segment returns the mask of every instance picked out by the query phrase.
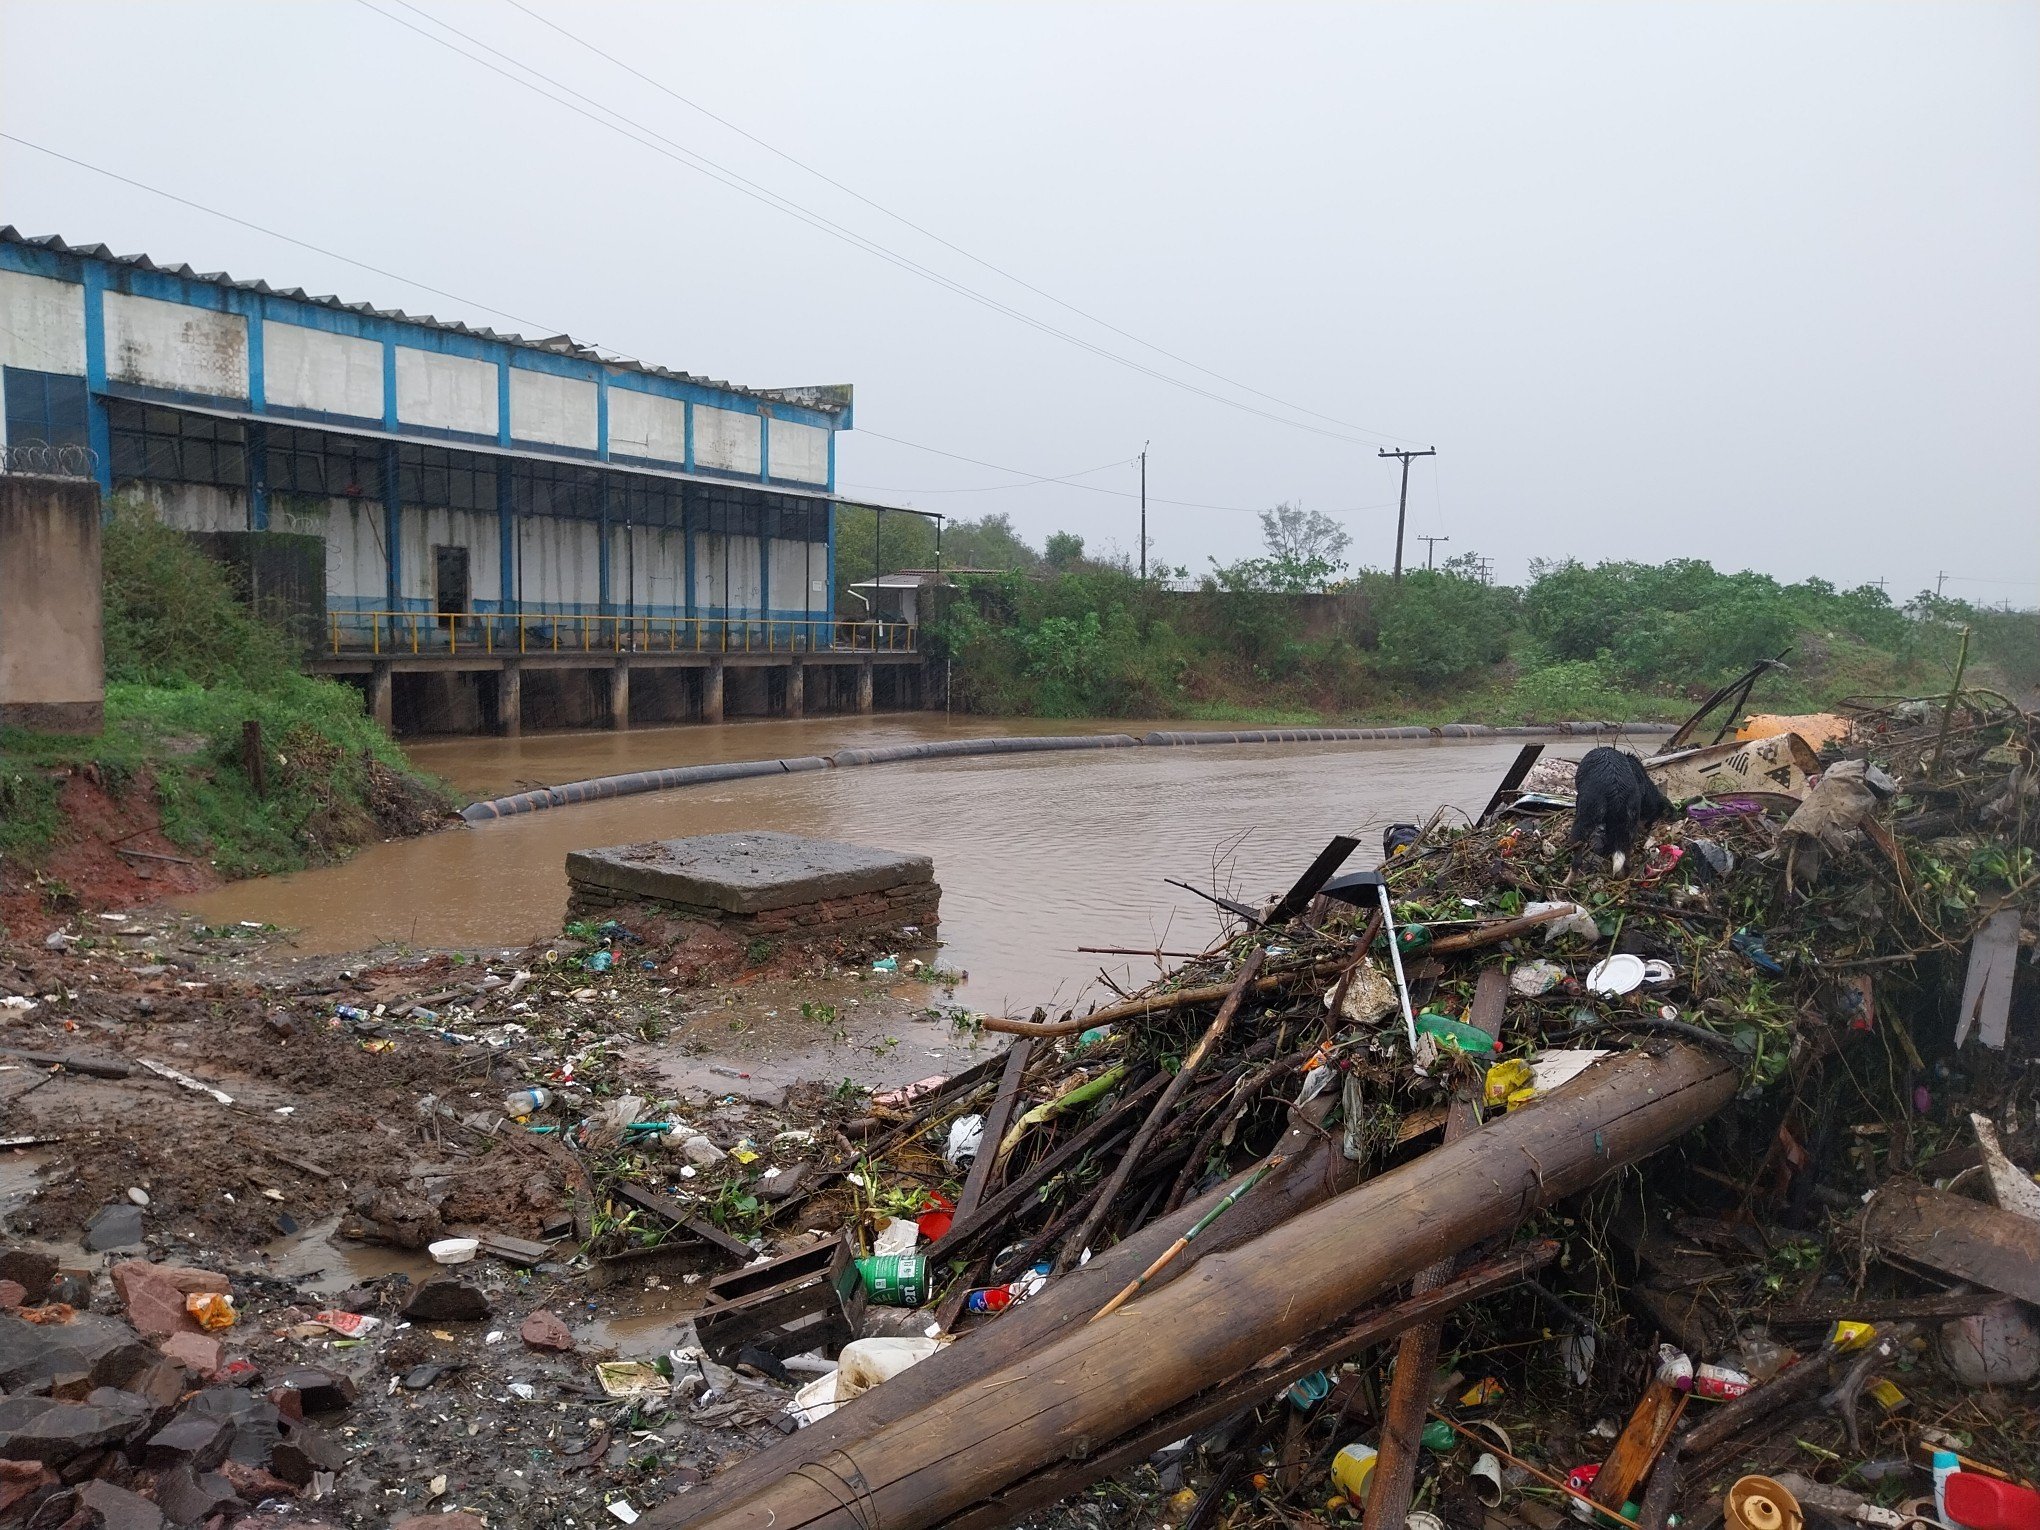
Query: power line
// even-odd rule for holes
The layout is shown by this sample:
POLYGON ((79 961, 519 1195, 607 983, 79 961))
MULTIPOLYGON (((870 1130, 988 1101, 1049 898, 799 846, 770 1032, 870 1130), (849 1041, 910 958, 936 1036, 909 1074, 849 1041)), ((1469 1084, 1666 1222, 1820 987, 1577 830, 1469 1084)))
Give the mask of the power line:
MULTIPOLYGON (((555 94, 367 0, 356 0, 364 8, 549 101, 792 218, 983 307, 1133 371, 1230 408, 1297 429, 1353 445, 1367 445, 1346 434, 1285 417, 1198 386, 1061 329, 900 254, 725 167, 508 54, 409 4, 409 0, 396 0, 449 33, 510 62, 519 70, 607 114, 606 118, 555 94)), ((1354 426, 1362 434, 1386 441, 1400 438, 1354 426)))
POLYGON ((1074 473, 1059 475, 1046 475, 1023 477, 1004 484, 963 487, 945 487, 905 488, 894 486, 848 485, 843 487, 860 487, 872 492, 883 492, 899 494, 929 494, 994 492, 1045 483, 1071 483, 1073 480, 1110 469, 1130 465, 1136 458, 1114 459, 1114 461, 1074 473))
MULTIPOLYGON (((1375 431, 1266 392, 1186 358, 1073 304, 882 204, 695 101, 518 0, 504 0, 510 6, 665 95, 897 223, 1055 305, 1148 350, 1247 393, 1332 424, 1389 440, 1408 439, 1375 431)), ((397 0, 411 10, 421 10, 408 0, 397 0)))
MULTIPOLYGON (((553 328, 541 322, 413 279, 267 227, 82 160, 1 130, 0 138, 96 174, 356 268, 379 275, 412 287, 515 322, 543 333, 553 328)), ((595 347, 623 358, 624 354, 607 347, 595 347)))

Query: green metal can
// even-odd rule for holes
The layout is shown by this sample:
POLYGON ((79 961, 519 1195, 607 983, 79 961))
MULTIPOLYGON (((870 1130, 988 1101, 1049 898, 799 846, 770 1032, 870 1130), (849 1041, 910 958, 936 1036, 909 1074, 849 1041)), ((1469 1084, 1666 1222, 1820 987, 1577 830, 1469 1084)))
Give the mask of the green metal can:
POLYGON ((928 1298, 927 1261, 922 1255, 889 1255, 858 1259, 856 1264, 871 1301, 880 1305, 914 1307, 922 1306, 928 1298))

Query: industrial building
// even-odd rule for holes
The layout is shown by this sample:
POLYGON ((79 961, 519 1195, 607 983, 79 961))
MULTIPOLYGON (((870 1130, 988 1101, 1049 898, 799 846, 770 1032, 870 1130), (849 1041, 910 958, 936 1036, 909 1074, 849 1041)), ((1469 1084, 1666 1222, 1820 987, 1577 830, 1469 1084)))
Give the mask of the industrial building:
POLYGON ((849 386, 750 389, 602 354, 565 336, 534 340, 151 261, 0 227, 0 367, 4 367, 4 445, 82 449, 104 492, 140 494, 170 526, 238 541, 244 559, 307 538, 320 615, 312 668, 359 677, 378 716, 425 729, 500 728, 722 717, 727 689, 732 710, 800 714, 806 706, 871 707, 875 688, 907 701, 919 685, 911 629, 870 619, 838 622, 832 606, 834 441, 853 419, 849 386))

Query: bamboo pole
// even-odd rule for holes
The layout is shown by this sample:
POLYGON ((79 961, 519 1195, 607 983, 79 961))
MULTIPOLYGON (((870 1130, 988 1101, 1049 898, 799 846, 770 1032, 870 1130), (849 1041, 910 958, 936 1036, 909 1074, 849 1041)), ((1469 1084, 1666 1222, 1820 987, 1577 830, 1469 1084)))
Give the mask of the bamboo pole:
MULTIPOLYGON (((1098 1026, 1145 1018, 1183 1008, 1224 1001, 1234 985, 1229 983, 1206 985, 1132 999, 1094 1011, 1085 1016, 1038 1023, 1009 1017, 987 1016, 980 1022, 982 1029, 1021 1036, 1058 1036, 1072 1034, 1098 1026)), ((1256 980, 1251 991, 1255 995, 1272 993, 1299 980, 1333 975, 1344 970, 1348 961, 1340 959, 1307 964, 1256 980)))
POLYGON ((1306 1339, 1447 1254, 1509 1231, 1534 1210, 1580 1190, 1675 1138, 1725 1105, 1736 1088, 1736 1069, 1696 1046, 1675 1042, 1602 1061, 1551 1095, 1298 1216, 1244 1245, 1199 1260, 1190 1278, 1177 1278, 1102 1322, 1070 1328, 1000 1368, 860 1436, 814 1452, 797 1435, 765 1454, 783 1475, 740 1503, 681 1521, 683 1498, 653 1524, 687 1523, 698 1530, 913 1530, 936 1525, 1060 1456, 1086 1457, 1140 1422, 1249 1370, 1274 1349, 1306 1339))

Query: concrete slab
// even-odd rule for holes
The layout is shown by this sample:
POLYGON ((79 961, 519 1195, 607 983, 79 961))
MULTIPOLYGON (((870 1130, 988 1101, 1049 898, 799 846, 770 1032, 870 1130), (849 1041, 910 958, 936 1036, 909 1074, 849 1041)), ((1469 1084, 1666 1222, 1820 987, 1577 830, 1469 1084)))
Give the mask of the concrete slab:
POLYGON ((740 917, 824 902, 933 886, 933 864, 929 857, 780 833, 762 832, 712 835, 571 852, 566 859, 567 876, 576 889, 601 890, 623 898, 714 910, 740 917))

